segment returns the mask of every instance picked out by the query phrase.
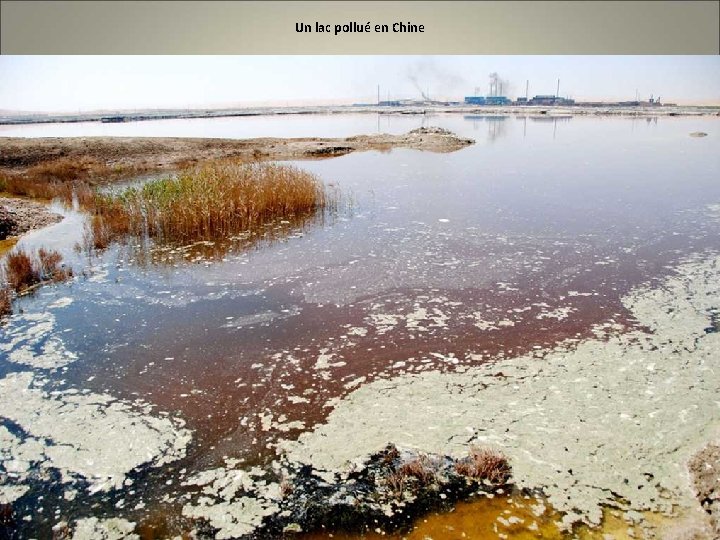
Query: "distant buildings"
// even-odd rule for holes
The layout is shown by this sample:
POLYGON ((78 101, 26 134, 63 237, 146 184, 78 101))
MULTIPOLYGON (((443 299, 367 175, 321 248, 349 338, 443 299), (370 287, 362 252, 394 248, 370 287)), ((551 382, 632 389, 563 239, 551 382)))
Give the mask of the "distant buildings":
POLYGON ((502 96, 469 96, 465 97, 464 101, 466 105, 481 105, 493 106, 516 105, 543 106, 567 106, 576 104, 574 100, 553 95, 537 95, 530 99, 524 97, 518 98, 513 102, 508 97, 502 96))
POLYGON ((469 96, 464 98, 464 100, 465 104, 476 105, 486 105, 486 98, 483 96, 469 96))
POLYGON ((659 98, 650 97, 647 101, 638 100, 634 101, 606 102, 577 102, 573 99, 566 97, 562 97, 557 94, 542 94, 531 97, 519 97, 514 100, 502 95, 491 95, 477 95, 465 96, 463 102, 449 101, 440 101, 425 99, 421 100, 413 99, 402 99, 378 101, 377 105, 383 107, 408 107, 431 106, 455 106, 459 105, 472 106, 515 106, 564 107, 580 106, 585 107, 652 107, 673 106, 674 104, 662 104, 659 98))
POLYGON ((546 106, 548 105, 557 106, 574 105, 575 103, 574 99, 563 98, 558 96, 552 95, 537 95, 521 104, 546 106))
POLYGON ((513 102, 510 99, 504 96, 468 96, 464 98, 465 104, 476 105, 487 105, 492 106, 505 105, 509 105, 513 102))

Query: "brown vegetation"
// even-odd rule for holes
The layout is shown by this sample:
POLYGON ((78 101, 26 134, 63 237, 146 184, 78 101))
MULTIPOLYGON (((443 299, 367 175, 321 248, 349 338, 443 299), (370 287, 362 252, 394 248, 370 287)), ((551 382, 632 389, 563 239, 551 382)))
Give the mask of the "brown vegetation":
POLYGON ((5 286, 0 289, 0 318, 1 318, 12 313, 12 292, 9 286, 5 286))
POLYGON ((41 283, 51 281, 57 282, 66 280, 73 276, 72 270, 62 265, 62 257, 57 251, 40 248, 35 259, 23 250, 19 249, 7 255, 4 269, 5 277, 9 288, 17 292, 21 292, 41 283))
POLYGON ((62 158, 41 162, 22 172, 11 173, 7 172, 0 173, 0 192, 5 192, 12 195, 49 200, 58 199, 70 203, 75 195, 82 202, 82 198, 87 198, 92 192, 92 185, 136 173, 137 168, 117 167, 111 167, 101 161, 86 157, 77 158, 62 158))
POLYGON ((503 484, 507 482, 511 475, 511 469, 508 459, 500 452, 487 448, 480 448, 472 446, 469 452, 469 456, 456 462, 455 469, 459 474, 478 480, 486 480, 493 484, 503 484))
POLYGON ((436 469, 432 464, 427 456, 424 454, 404 464, 397 470, 406 476, 414 478, 423 486, 430 484, 435 480, 436 469))
POLYGON ((118 194, 97 195, 93 201, 91 228, 94 248, 104 248, 113 240, 127 234, 149 237, 172 243, 191 241, 223 239, 241 232, 255 231, 273 221, 286 220, 312 215, 318 210, 334 205, 336 201, 326 193, 326 189, 318 177, 294 167, 267 163, 245 163, 236 159, 225 159, 181 171, 177 176, 151 181, 138 188, 130 188, 118 194))
POLYGON ((385 479, 388 485, 392 492, 399 495, 404 492, 407 479, 407 475, 400 470, 396 470, 388 473, 385 479))
POLYGON ((6 278, 9 286, 16 291, 20 291, 28 288, 40 282, 40 274, 30 257, 24 250, 19 250, 7 255, 7 259, 5 265, 6 278))
POLYGON ((62 255, 58 252, 54 250, 47 250, 44 248, 39 248, 38 253, 39 273, 43 281, 53 281, 58 282, 65 281, 73 275, 71 268, 67 268, 62 265, 62 255))

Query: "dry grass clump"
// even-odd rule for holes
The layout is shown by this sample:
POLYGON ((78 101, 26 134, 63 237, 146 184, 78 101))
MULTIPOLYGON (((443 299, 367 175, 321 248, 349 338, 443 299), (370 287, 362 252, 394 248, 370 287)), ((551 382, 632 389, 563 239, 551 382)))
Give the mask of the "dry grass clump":
POLYGON ((0 190, 13 195, 44 199, 59 199, 66 202, 72 202, 74 194, 80 201, 81 205, 89 200, 82 201, 92 193, 91 184, 104 181, 122 176, 127 176, 135 172, 133 168, 111 167, 104 163, 88 157, 78 158, 60 158, 35 165, 23 173, 11 173, 4 172, 0 174, 0 190))
POLYGON ((511 478, 511 468, 508 459, 501 452, 487 448, 480 448, 472 446, 469 452, 469 456, 457 461, 455 465, 455 469, 457 473, 477 480, 486 480, 493 484, 504 484, 511 478))
POLYGON ((291 219, 310 214, 333 203, 321 181, 312 174, 290 166, 267 163, 244 163, 234 158, 213 162, 183 171, 174 177, 151 181, 138 188, 130 188, 119 194, 98 195, 94 203, 94 216, 92 226, 96 247, 101 247, 118 235, 129 233, 156 238, 171 242, 225 238, 243 231, 253 231, 277 219, 291 219))
POLYGON ((19 292, 24 291, 38 284, 51 281, 57 282, 64 281, 72 277, 72 269, 62 266, 62 256, 57 251, 40 248, 34 258, 21 248, 7 255, 5 263, 4 272, 9 289, 19 292))
POLYGON ((5 263, 5 272, 7 281, 10 287, 17 292, 28 288, 40 282, 40 274, 29 255, 23 250, 19 250, 7 255, 7 259, 5 263))
POLYGON ((439 464, 433 461, 425 454, 420 454, 407 461, 397 463, 401 458, 400 453, 394 445, 389 445, 381 457, 381 462, 384 469, 384 479, 391 492, 400 495, 408 488, 415 491, 437 483, 439 471, 439 464))
POLYGON ((5 286, 0 289, 0 318, 1 318, 12 313, 12 292, 9 286, 5 286))
POLYGON ((1 183, 3 187, 2 191, 17 196, 49 200, 57 199, 69 203, 73 201, 73 195, 80 192, 86 194, 92 191, 89 185, 84 181, 79 180, 75 181, 62 181, 54 179, 48 179, 17 175, 5 175, 1 183))
POLYGON ((54 250, 47 250, 44 248, 38 248, 38 254, 39 272, 42 280, 60 282, 65 281, 73 275, 71 269, 65 267, 62 263, 62 255, 58 252, 54 250))
POLYGON ((94 210, 89 222, 89 233, 85 243, 97 249, 103 249, 109 246, 112 241, 120 238, 132 232, 130 219, 122 201, 111 197, 97 196, 94 202, 94 210))
POLYGON ((69 182, 95 175, 102 175, 107 174, 108 168, 105 164, 86 158, 73 159, 69 158, 60 158, 55 160, 43 162, 33 166, 28 169, 27 176, 38 180, 66 182, 69 182))
POLYGON ((395 470, 388 473, 385 479, 386 483, 393 493, 397 494, 401 494, 405 491, 405 487, 408 479, 406 474, 399 470, 395 470))
POLYGON ((429 459, 426 455, 422 455, 402 465, 398 470, 398 471, 408 477, 414 478, 423 486, 428 485, 435 481, 436 471, 429 459))

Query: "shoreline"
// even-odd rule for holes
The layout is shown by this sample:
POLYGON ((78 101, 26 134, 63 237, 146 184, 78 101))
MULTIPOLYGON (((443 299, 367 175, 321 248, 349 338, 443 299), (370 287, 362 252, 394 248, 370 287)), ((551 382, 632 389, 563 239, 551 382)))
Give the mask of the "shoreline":
MULTIPOLYGON (((0 241, 4 241, 19 238, 26 233, 46 227, 62 221, 63 216, 49 210, 48 205, 34 200, 9 196, 0 193, 0 241)), ((0 254, 4 251, 0 247, 0 254)))
POLYGON ((75 123, 88 122, 121 123, 156 120, 189 119, 297 115, 348 114, 437 114, 452 113, 488 115, 500 114, 519 115, 533 114, 564 115, 625 116, 691 116, 720 115, 720 105, 656 106, 652 107, 612 105, 613 104, 588 106, 578 105, 569 106, 513 105, 502 106, 452 105, 419 105, 395 106, 366 105, 283 107, 266 107, 239 109, 162 110, 114 111, 80 114, 52 114, 0 115, 0 125, 14 126, 55 123, 75 123))
POLYGON ((146 171, 168 169, 212 159, 231 157, 254 161, 265 160, 319 159, 344 155, 352 152, 375 150, 384 151, 395 148, 405 148, 442 153, 455 151, 475 143, 472 139, 463 138, 441 128, 419 128, 401 135, 378 134, 374 135, 361 135, 343 138, 251 138, 247 139, 120 137, 7 138, 0 137, 0 172, 17 173, 36 165, 61 159, 68 160, 88 159, 102 161, 115 168, 128 167, 146 171))

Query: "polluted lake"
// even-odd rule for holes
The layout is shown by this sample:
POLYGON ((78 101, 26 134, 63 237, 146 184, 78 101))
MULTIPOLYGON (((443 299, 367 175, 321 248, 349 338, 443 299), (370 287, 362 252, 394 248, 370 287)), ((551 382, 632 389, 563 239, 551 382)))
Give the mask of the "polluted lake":
POLYGON ((12 254, 38 253, 43 279, 15 295, 0 323, 0 538, 609 538, 712 538, 719 529, 717 501, 703 507, 704 470, 720 467, 716 443, 720 434, 720 119, 709 116, 600 117, 538 114, 382 114, 368 113, 30 126, 0 130, 0 152, 9 209, 15 195, 36 199, 51 216, 43 226, 0 245, 4 274, 11 277, 12 254), (67 185, 48 172, 60 154, 75 160, 67 185), (18 192, 18 184, 53 177, 54 192, 18 192), (232 202, 226 193, 262 200, 265 210, 255 212, 232 202), (167 150, 183 137, 202 149, 167 150))

